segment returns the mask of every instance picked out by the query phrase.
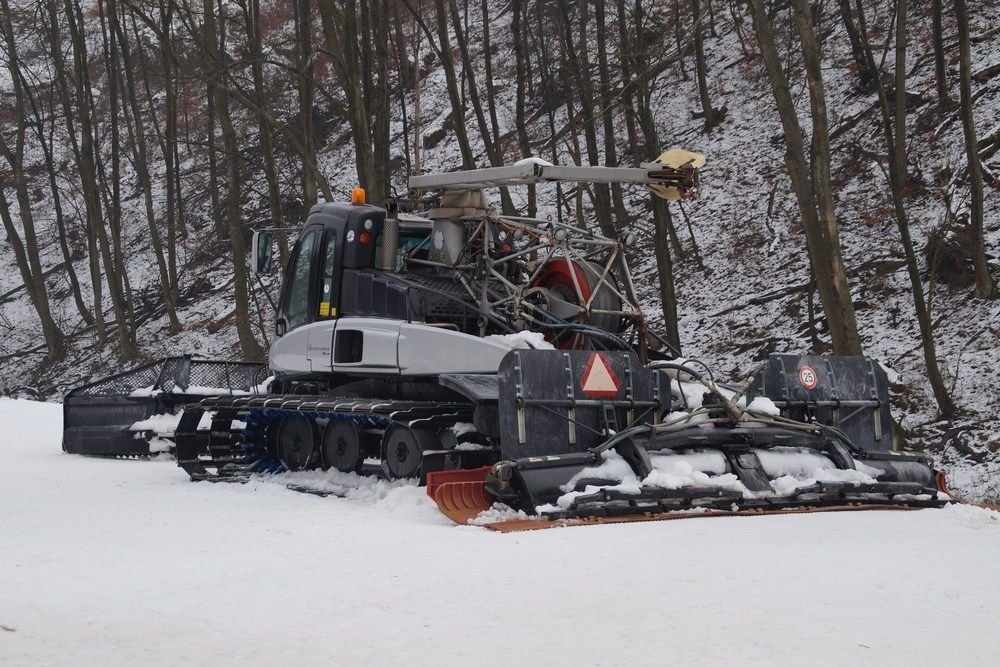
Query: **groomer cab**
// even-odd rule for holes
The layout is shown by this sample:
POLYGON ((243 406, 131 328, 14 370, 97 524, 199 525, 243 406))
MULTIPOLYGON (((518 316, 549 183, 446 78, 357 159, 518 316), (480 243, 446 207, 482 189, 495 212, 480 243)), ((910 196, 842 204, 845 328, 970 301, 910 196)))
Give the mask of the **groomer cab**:
MULTIPOLYGON (((383 233, 387 213, 386 209, 366 204, 363 190, 356 188, 350 202, 321 203, 312 208, 284 267, 275 327, 279 337, 301 326, 347 314, 376 315, 370 302, 372 277, 381 261, 383 233)), ((274 240, 277 229, 255 231, 252 243, 253 268, 257 274, 269 273, 274 263, 274 240)), ((411 219, 399 225, 398 263, 402 263, 402 254, 426 242, 431 230, 430 222, 406 216, 411 219)))

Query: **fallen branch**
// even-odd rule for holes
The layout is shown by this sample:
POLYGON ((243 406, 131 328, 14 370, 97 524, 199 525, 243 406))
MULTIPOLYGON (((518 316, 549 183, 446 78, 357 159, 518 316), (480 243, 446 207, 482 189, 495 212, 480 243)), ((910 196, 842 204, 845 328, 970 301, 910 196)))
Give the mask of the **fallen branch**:
POLYGON ((973 73, 972 78, 976 82, 981 84, 987 82, 994 76, 1000 73, 1000 63, 995 63, 995 64, 988 66, 977 72, 973 73))
MULTIPOLYGON (((810 288, 812 282, 808 281, 801 284, 790 285, 746 300, 710 315, 712 317, 724 315, 739 310, 747 305, 763 305, 780 298, 805 291, 810 288)), ((895 271, 905 266, 905 261, 893 258, 881 257, 869 260, 847 271, 848 277, 854 277, 881 264, 887 272, 895 271)))

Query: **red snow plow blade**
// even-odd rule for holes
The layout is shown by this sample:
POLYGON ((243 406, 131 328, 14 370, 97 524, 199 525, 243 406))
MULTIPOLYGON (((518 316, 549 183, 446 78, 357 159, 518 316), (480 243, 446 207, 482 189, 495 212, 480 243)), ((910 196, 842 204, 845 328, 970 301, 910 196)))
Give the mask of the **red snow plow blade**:
POLYGON ((494 501, 485 488, 485 480, 492 467, 486 466, 476 469, 429 472, 427 476, 426 486, 428 495, 434 500, 441 512, 458 524, 466 524, 491 507, 494 501))

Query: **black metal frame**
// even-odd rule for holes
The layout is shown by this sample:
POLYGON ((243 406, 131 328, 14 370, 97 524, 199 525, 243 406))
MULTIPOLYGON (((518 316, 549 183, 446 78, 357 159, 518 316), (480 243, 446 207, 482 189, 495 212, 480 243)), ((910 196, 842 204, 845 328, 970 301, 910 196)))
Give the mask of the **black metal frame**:
POLYGON ((250 362, 200 360, 186 355, 165 358, 74 388, 63 399, 63 450, 69 453, 99 456, 144 456, 150 453, 148 440, 155 434, 147 430, 132 431, 130 426, 157 414, 174 414, 183 405, 202 399, 205 395, 186 393, 190 386, 218 386, 228 392, 251 392, 267 378, 266 365, 250 362), (224 386, 219 386, 218 379, 224 380, 224 386), (150 390, 137 395, 136 390, 150 390), (198 381, 199 376, 206 384, 198 381))

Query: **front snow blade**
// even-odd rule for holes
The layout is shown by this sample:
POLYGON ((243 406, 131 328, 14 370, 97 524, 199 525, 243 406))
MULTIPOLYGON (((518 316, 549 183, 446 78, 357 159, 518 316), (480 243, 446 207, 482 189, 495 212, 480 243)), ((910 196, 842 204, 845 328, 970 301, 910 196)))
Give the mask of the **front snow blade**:
POLYGON ((64 398, 63 450, 69 453, 95 456, 142 457, 158 451, 172 450, 175 431, 184 405, 213 394, 225 395, 253 393, 266 376, 266 366, 254 363, 198 360, 187 356, 165 358, 73 389, 64 398))

